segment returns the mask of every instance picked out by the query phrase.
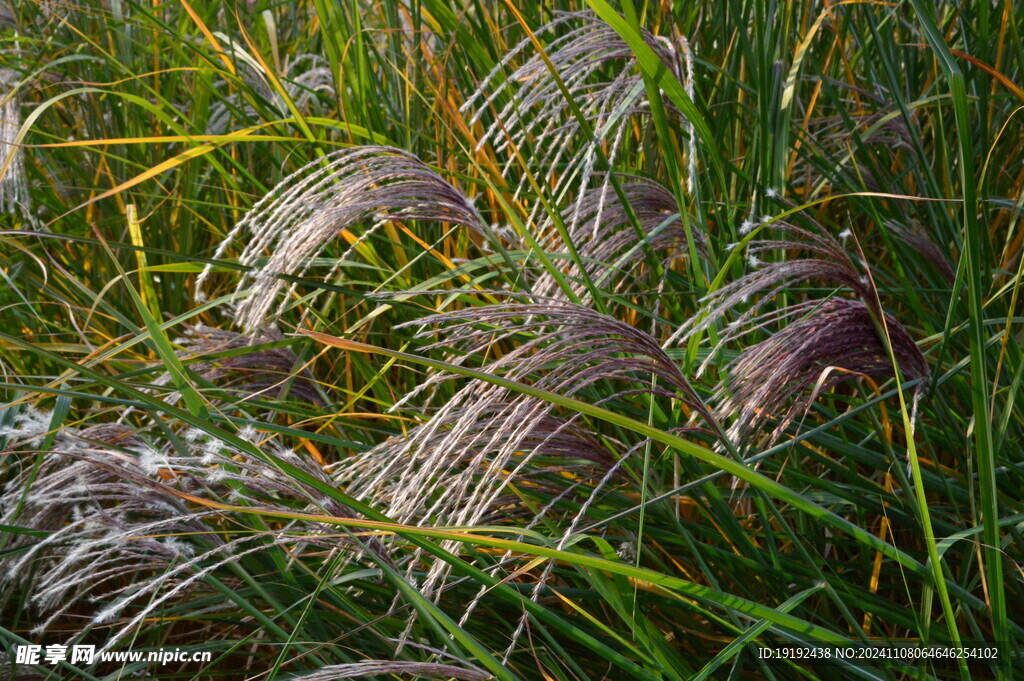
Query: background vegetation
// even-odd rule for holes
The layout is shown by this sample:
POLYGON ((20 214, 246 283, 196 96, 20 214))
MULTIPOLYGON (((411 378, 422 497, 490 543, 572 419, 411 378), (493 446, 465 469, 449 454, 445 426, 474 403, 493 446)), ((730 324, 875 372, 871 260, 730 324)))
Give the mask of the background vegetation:
POLYGON ((555 2, 542 4, 439 0, 388 2, 35 2, 0 8, 3 30, 0 272, 1 638, 11 678, 173 678, 700 679, 1013 679, 1023 674, 1021 381, 1023 14, 1008 2, 555 2), (844 646, 900 641, 995 646, 1000 660, 763 661, 760 645, 844 646), (212 663, 13 665, 13 645, 90 643, 111 649, 212 651, 212 663))

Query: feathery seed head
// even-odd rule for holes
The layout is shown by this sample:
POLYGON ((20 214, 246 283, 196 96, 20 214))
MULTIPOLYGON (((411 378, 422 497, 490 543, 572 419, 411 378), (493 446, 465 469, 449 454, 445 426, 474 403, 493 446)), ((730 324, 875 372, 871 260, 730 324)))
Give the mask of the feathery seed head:
MULTIPOLYGON (((282 181, 247 213, 217 249, 214 259, 220 258, 242 231, 250 231, 251 236, 240 258, 241 265, 253 268, 268 249, 271 254, 265 264, 244 276, 235 291, 239 294, 251 287, 253 293, 238 306, 238 318, 242 327, 252 331, 263 325, 283 286, 280 276, 306 273, 312 257, 341 232, 368 220, 423 220, 455 224, 482 231, 483 220, 467 198, 414 155, 392 147, 367 146, 341 150, 309 164, 282 181)), ((372 230, 363 234, 338 261, 346 261, 355 251, 356 246, 371 234, 372 230)), ((196 289, 200 291, 211 270, 208 265, 197 279, 196 289)))
POLYGON ((21 109, 20 98, 15 88, 19 80, 17 71, 4 67, 0 72, 0 211, 10 213, 19 212, 27 218, 30 216, 30 200, 24 164, 24 149, 17 144, 21 125, 21 109))
MULTIPOLYGON (((284 335, 276 328, 266 327, 247 334, 201 325, 187 328, 185 336, 176 340, 182 349, 179 354, 182 359, 191 360, 208 356, 215 356, 192 364, 192 368, 203 378, 229 393, 238 396, 238 402, 282 398, 281 391, 288 385, 287 397, 311 404, 319 404, 319 399, 312 377, 305 369, 296 374, 298 359, 289 347, 260 348, 260 346, 283 341, 284 335), (229 354, 225 357, 214 357, 221 353, 229 354)), ((259 437, 250 425, 240 429, 239 435, 245 439, 259 437)), ((206 437, 203 432, 190 429, 183 436, 194 441, 206 437)), ((169 376, 165 376, 160 382, 169 382, 169 376)))
MULTIPOLYGON (((729 372, 718 391, 718 413, 721 418, 732 416, 738 418, 732 432, 741 436, 771 421, 775 424, 771 434, 772 439, 779 437, 792 420, 807 410, 818 395, 843 383, 862 377, 887 378, 893 375, 892 366, 869 309, 863 302, 833 297, 824 303, 812 301, 795 305, 789 316, 799 318, 761 343, 748 347, 729 366, 729 372)), ((887 314, 886 321, 895 355, 904 379, 929 378, 930 371, 917 346, 896 319, 887 314)))
MULTIPOLYGON (((630 280, 628 275, 646 272, 636 267, 644 260, 645 251, 636 247, 640 238, 636 226, 654 253, 663 254, 664 263, 689 256, 687 236, 675 197, 660 183, 644 177, 617 174, 624 201, 610 185, 610 176, 604 186, 587 190, 561 215, 563 223, 571 226, 570 237, 580 255, 586 262, 585 269, 591 280, 601 284, 615 277, 623 286, 630 280)), ((558 282, 548 273, 543 273, 531 288, 538 298, 560 298, 565 295, 558 282)), ((576 294, 582 300, 587 300, 591 294, 574 262, 570 267, 569 276, 576 294)), ((560 235, 546 222, 542 228, 549 238, 544 245, 554 250, 561 250, 560 235)), ((690 225, 697 254, 706 253, 706 237, 697 225, 690 225)))

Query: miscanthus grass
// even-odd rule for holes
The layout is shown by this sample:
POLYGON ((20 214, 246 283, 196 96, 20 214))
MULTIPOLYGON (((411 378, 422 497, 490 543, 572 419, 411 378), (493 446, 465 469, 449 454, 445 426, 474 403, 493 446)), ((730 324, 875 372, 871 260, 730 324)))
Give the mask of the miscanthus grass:
POLYGON ((15 212, 28 213, 30 197, 26 183, 23 151, 17 142, 21 127, 21 100, 17 89, 18 81, 17 72, 13 69, 4 68, 0 70, 0 89, 3 93, 3 99, 0 103, 0 166, 0 210, 9 213, 15 212))
POLYGON ((1018 679, 1023 673, 1021 338, 1022 17, 1010 4, 716 2, 683 4, 411 2, 57 3, 0 2, 0 594, 0 678, 377 679, 1018 679), (17 645, 213 652, 206 663, 18 663, 17 645), (777 645, 808 651, 800 659, 767 660, 760 650, 777 645), (893 658, 895 644, 910 644, 918 654, 893 658))

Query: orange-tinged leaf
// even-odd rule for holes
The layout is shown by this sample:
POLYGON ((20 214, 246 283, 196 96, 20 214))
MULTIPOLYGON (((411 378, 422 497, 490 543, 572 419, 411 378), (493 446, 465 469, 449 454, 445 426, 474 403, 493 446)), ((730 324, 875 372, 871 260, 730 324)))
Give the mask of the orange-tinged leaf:
POLYGON ((219 57, 225 64, 230 73, 236 74, 236 70, 232 62, 220 45, 216 38, 191 6, 186 0, 180 0, 182 5, 205 37, 217 52, 219 57))
POLYGON ((308 330, 302 330, 301 333, 327 345, 355 352, 368 353, 373 353, 378 350, 374 346, 330 335, 308 330))
POLYGON ((221 144, 208 143, 185 151, 167 160, 112 188, 93 197, 72 209, 62 214, 50 222, 48 226, 74 212, 95 203, 100 200, 118 194, 147 180, 157 176, 168 170, 178 167, 186 162, 202 156, 218 148, 221 144))

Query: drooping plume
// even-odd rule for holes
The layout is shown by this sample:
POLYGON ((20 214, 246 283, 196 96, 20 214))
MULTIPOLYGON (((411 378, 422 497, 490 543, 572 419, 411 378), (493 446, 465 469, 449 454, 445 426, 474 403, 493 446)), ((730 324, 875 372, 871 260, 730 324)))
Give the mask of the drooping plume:
POLYGON ((765 307, 775 300, 776 296, 797 284, 811 280, 824 280, 849 288, 862 299, 869 300, 873 298, 867 280, 847 254, 841 242, 824 231, 813 231, 782 222, 772 225, 772 229, 782 234, 778 238, 753 240, 746 247, 747 261, 753 271, 709 294, 703 301, 702 312, 683 325, 669 341, 674 340, 708 328, 734 309, 751 303, 727 328, 722 338, 724 342, 744 333, 765 307), (808 252, 810 257, 766 262, 760 257, 768 252, 789 250, 808 252))
POLYGON ((30 202, 24 164, 24 150, 16 143, 21 127, 21 103, 16 87, 18 80, 17 72, 11 69, 0 69, 0 212, 13 213, 17 212, 27 216, 30 209, 30 202))
MULTIPOLYGON (((249 334, 200 325, 188 329, 186 335, 176 341, 182 348, 181 359, 191 359, 224 353, 231 353, 224 357, 212 357, 190 365, 193 371, 218 387, 238 397, 239 401, 280 399, 285 392, 287 397, 312 404, 319 403, 312 376, 306 371, 299 371, 295 354, 287 347, 260 348, 261 345, 285 340, 283 334, 275 328, 268 327, 249 334)), ((161 382, 169 383, 169 377, 161 382)))
POLYGON ((922 260, 932 266, 939 275, 948 283, 952 284, 955 279, 955 271, 949 253, 943 251, 918 221, 910 219, 906 223, 895 221, 887 221, 886 226, 902 242, 913 249, 922 260))
POLYGON ((904 380, 930 377, 929 367, 910 335, 896 318, 882 310, 870 280, 847 253, 842 242, 823 230, 815 231, 780 222, 772 228, 781 233, 779 238, 754 240, 747 245, 747 260, 754 271, 706 296, 702 313, 681 328, 674 337, 687 337, 709 327, 737 309, 743 310, 718 333, 718 344, 699 369, 703 372, 719 355, 717 350, 750 333, 781 327, 766 340, 745 348, 737 358, 726 365, 716 394, 718 418, 736 418, 729 432, 737 440, 771 422, 770 438, 778 438, 794 418, 808 409, 818 395, 842 383, 863 377, 884 378, 893 376, 893 367, 882 334, 885 327, 904 380), (796 295, 790 291, 795 285, 812 281, 823 281, 856 294, 858 301, 836 296, 794 302, 777 309, 765 310, 783 294, 796 295), (808 257, 765 262, 760 258, 768 252, 804 251, 808 257))
MULTIPOLYGON (((515 485, 545 488, 556 500, 581 485, 591 499, 618 474, 619 469, 637 445, 595 435, 588 420, 577 412, 563 412, 550 402, 477 380, 469 380, 421 425, 345 463, 336 476, 339 486, 401 523, 468 526, 499 520, 515 485), (571 473, 577 483, 566 490, 563 473, 571 473)), ((513 303, 469 309, 427 317, 416 322, 425 326, 419 337, 437 339, 431 347, 448 349, 455 362, 464 357, 494 357, 481 370, 570 397, 601 383, 607 400, 626 400, 642 394, 668 404, 677 399, 694 408, 698 400, 677 367, 652 337, 632 326, 577 304, 555 303, 513 303), (512 340, 519 341, 512 349, 504 346, 512 340)), ((431 596, 448 569, 442 562, 433 565, 421 590, 431 596)), ((438 373, 423 383, 419 395, 455 377, 438 373)), ((531 528, 549 508, 524 523, 531 528)))
MULTIPOLYGON (((42 538, 21 536, 16 550, 0 557, 0 593, 31 592, 39 634, 60 620, 65 628, 68 614, 92 603, 97 608, 90 620, 74 619, 77 632, 100 624, 108 627, 105 643, 107 650, 133 634, 157 608, 194 598, 207 576, 251 554, 287 544, 293 554, 305 546, 337 550, 347 544, 330 527, 311 521, 297 527, 242 534, 223 541, 215 530, 217 511, 191 505, 184 494, 250 508, 352 517, 354 512, 318 491, 315 486, 283 473, 274 461, 283 461, 301 470, 304 477, 329 485, 331 480, 321 467, 278 445, 271 437, 262 442, 255 430, 238 431, 240 437, 265 454, 257 457, 197 430, 181 432, 179 446, 148 440, 127 425, 110 423, 79 430, 64 428, 36 471, 29 462, 0 489, 0 523, 48 533, 42 538)), ((17 416, 14 424, 0 431, 12 451, 37 444, 49 429, 49 414, 28 409, 17 416)), ((377 541, 370 539, 368 547, 376 552, 377 541)))
MULTIPOLYGON (((334 80, 326 60, 318 55, 304 54, 286 63, 279 81, 288 97, 301 113, 308 114, 320 93, 334 99, 334 80)), ((262 120, 254 107, 240 94, 234 93, 211 105, 205 132, 212 135, 221 134, 256 124, 262 120)), ((234 53, 236 67, 242 82, 267 103, 282 118, 290 116, 288 107, 281 95, 271 87, 260 63, 240 50, 236 45, 234 53)), ((229 84, 219 80, 218 85, 224 88, 229 84)))
MULTIPOLYGON (((631 131, 633 118, 650 116, 650 102, 631 47, 615 30, 590 11, 558 13, 553 21, 534 32, 539 39, 565 31, 545 44, 546 59, 538 53, 501 80, 507 66, 532 48, 533 42, 528 38, 512 48, 461 108, 472 113, 472 123, 481 120, 489 109, 500 106, 476 147, 491 144, 498 155, 507 152, 506 176, 517 158, 510 148, 532 149, 530 172, 554 183, 554 198, 561 205, 574 195, 578 198, 577 208, 569 217, 574 227, 583 212, 584 195, 600 166, 598 157, 603 148, 610 168, 614 166, 625 136, 631 131), (574 101, 593 134, 590 139, 566 99, 559 81, 574 101), (514 89, 506 105, 498 105, 514 89)), ((641 37, 693 98, 693 62, 689 43, 682 37, 655 36, 644 29, 641 37)), ((687 129, 689 137, 688 186, 693 192, 696 169, 696 141, 692 127, 675 107, 666 101, 664 109, 687 129)), ((550 228, 538 201, 529 221, 550 228)), ((602 198, 611 195, 607 174, 602 174, 602 198)), ((526 176, 518 183, 517 196, 530 186, 526 176)))
MULTIPOLYGON (((663 185, 651 179, 632 175, 619 175, 623 201, 613 187, 600 187, 587 190, 575 204, 563 212, 563 221, 571 227, 570 236, 583 262, 588 276, 600 289, 612 285, 623 286, 636 275, 636 269, 645 258, 646 250, 640 239, 666 264, 689 254, 687 237, 676 199, 663 185)), ((540 297, 559 297, 561 292, 555 279, 545 272, 531 288, 540 297)), ((590 296, 577 266, 573 263, 568 269, 568 278, 577 296, 585 301, 590 296)), ((704 252, 705 237, 702 231, 691 225, 692 234, 698 254, 704 252)), ((541 245, 552 251, 561 250, 557 234, 549 232, 548 237, 541 245)))
MULTIPOLYGON (((73 432, 68 430, 59 434, 52 449, 44 455, 37 471, 29 465, 9 480, 0 493, 0 522, 49 533, 43 539, 23 538, 19 545, 24 548, 0 560, 0 586, 5 593, 17 586, 32 593, 31 603, 38 615, 37 634, 73 608, 97 599, 130 599, 129 594, 138 587, 136 577, 148 588, 150 579, 195 554, 194 544, 176 537, 204 533, 205 527, 199 520, 204 514, 188 510, 178 499, 139 485, 133 479, 146 478, 154 453, 127 427, 111 424, 73 432)), ((26 411, 13 435, 15 445, 34 443, 41 434, 33 424, 46 420, 26 411)))
POLYGON ((360 662, 326 666, 313 672, 292 677, 296 681, 334 681, 338 679, 353 679, 372 676, 397 675, 410 678, 433 679, 440 681, 486 681, 493 678, 492 674, 483 670, 448 664, 390 660, 366 660, 360 662))
MULTIPOLYGON (((250 294, 239 306, 237 319, 244 328, 251 330, 263 324, 275 300, 283 288, 282 275, 302 275, 310 266, 310 258, 340 234, 350 235, 349 229, 365 221, 373 222, 359 237, 351 237, 351 247, 338 260, 332 275, 362 242, 388 221, 421 220, 450 223, 474 229, 483 229, 483 221, 471 201, 414 155, 392 147, 367 146, 342 150, 308 164, 284 180, 250 210, 228 235, 215 254, 214 259, 221 258, 232 242, 244 231, 251 233, 240 259, 240 264, 257 269, 243 277, 236 291, 239 295, 251 288, 250 294), (269 251, 269 258, 260 267, 257 262, 269 251)), ((203 285, 211 270, 207 266, 196 282, 197 297, 204 297, 203 285)), ((287 298, 277 312, 281 312, 287 298)))
MULTIPOLYGON (((745 349, 729 367, 719 393, 719 413, 739 416, 732 432, 736 434, 749 432, 773 421, 772 438, 778 437, 793 420, 810 407, 816 397, 845 382, 865 377, 888 378, 893 375, 893 367, 869 308, 863 302, 837 297, 822 302, 817 300, 791 306, 786 310, 792 322, 766 340, 745 349)), ((885 319, 895 356, 904 380, 927 377, 930 369, 909 334, 893 316, 886 314, 885 319)))

